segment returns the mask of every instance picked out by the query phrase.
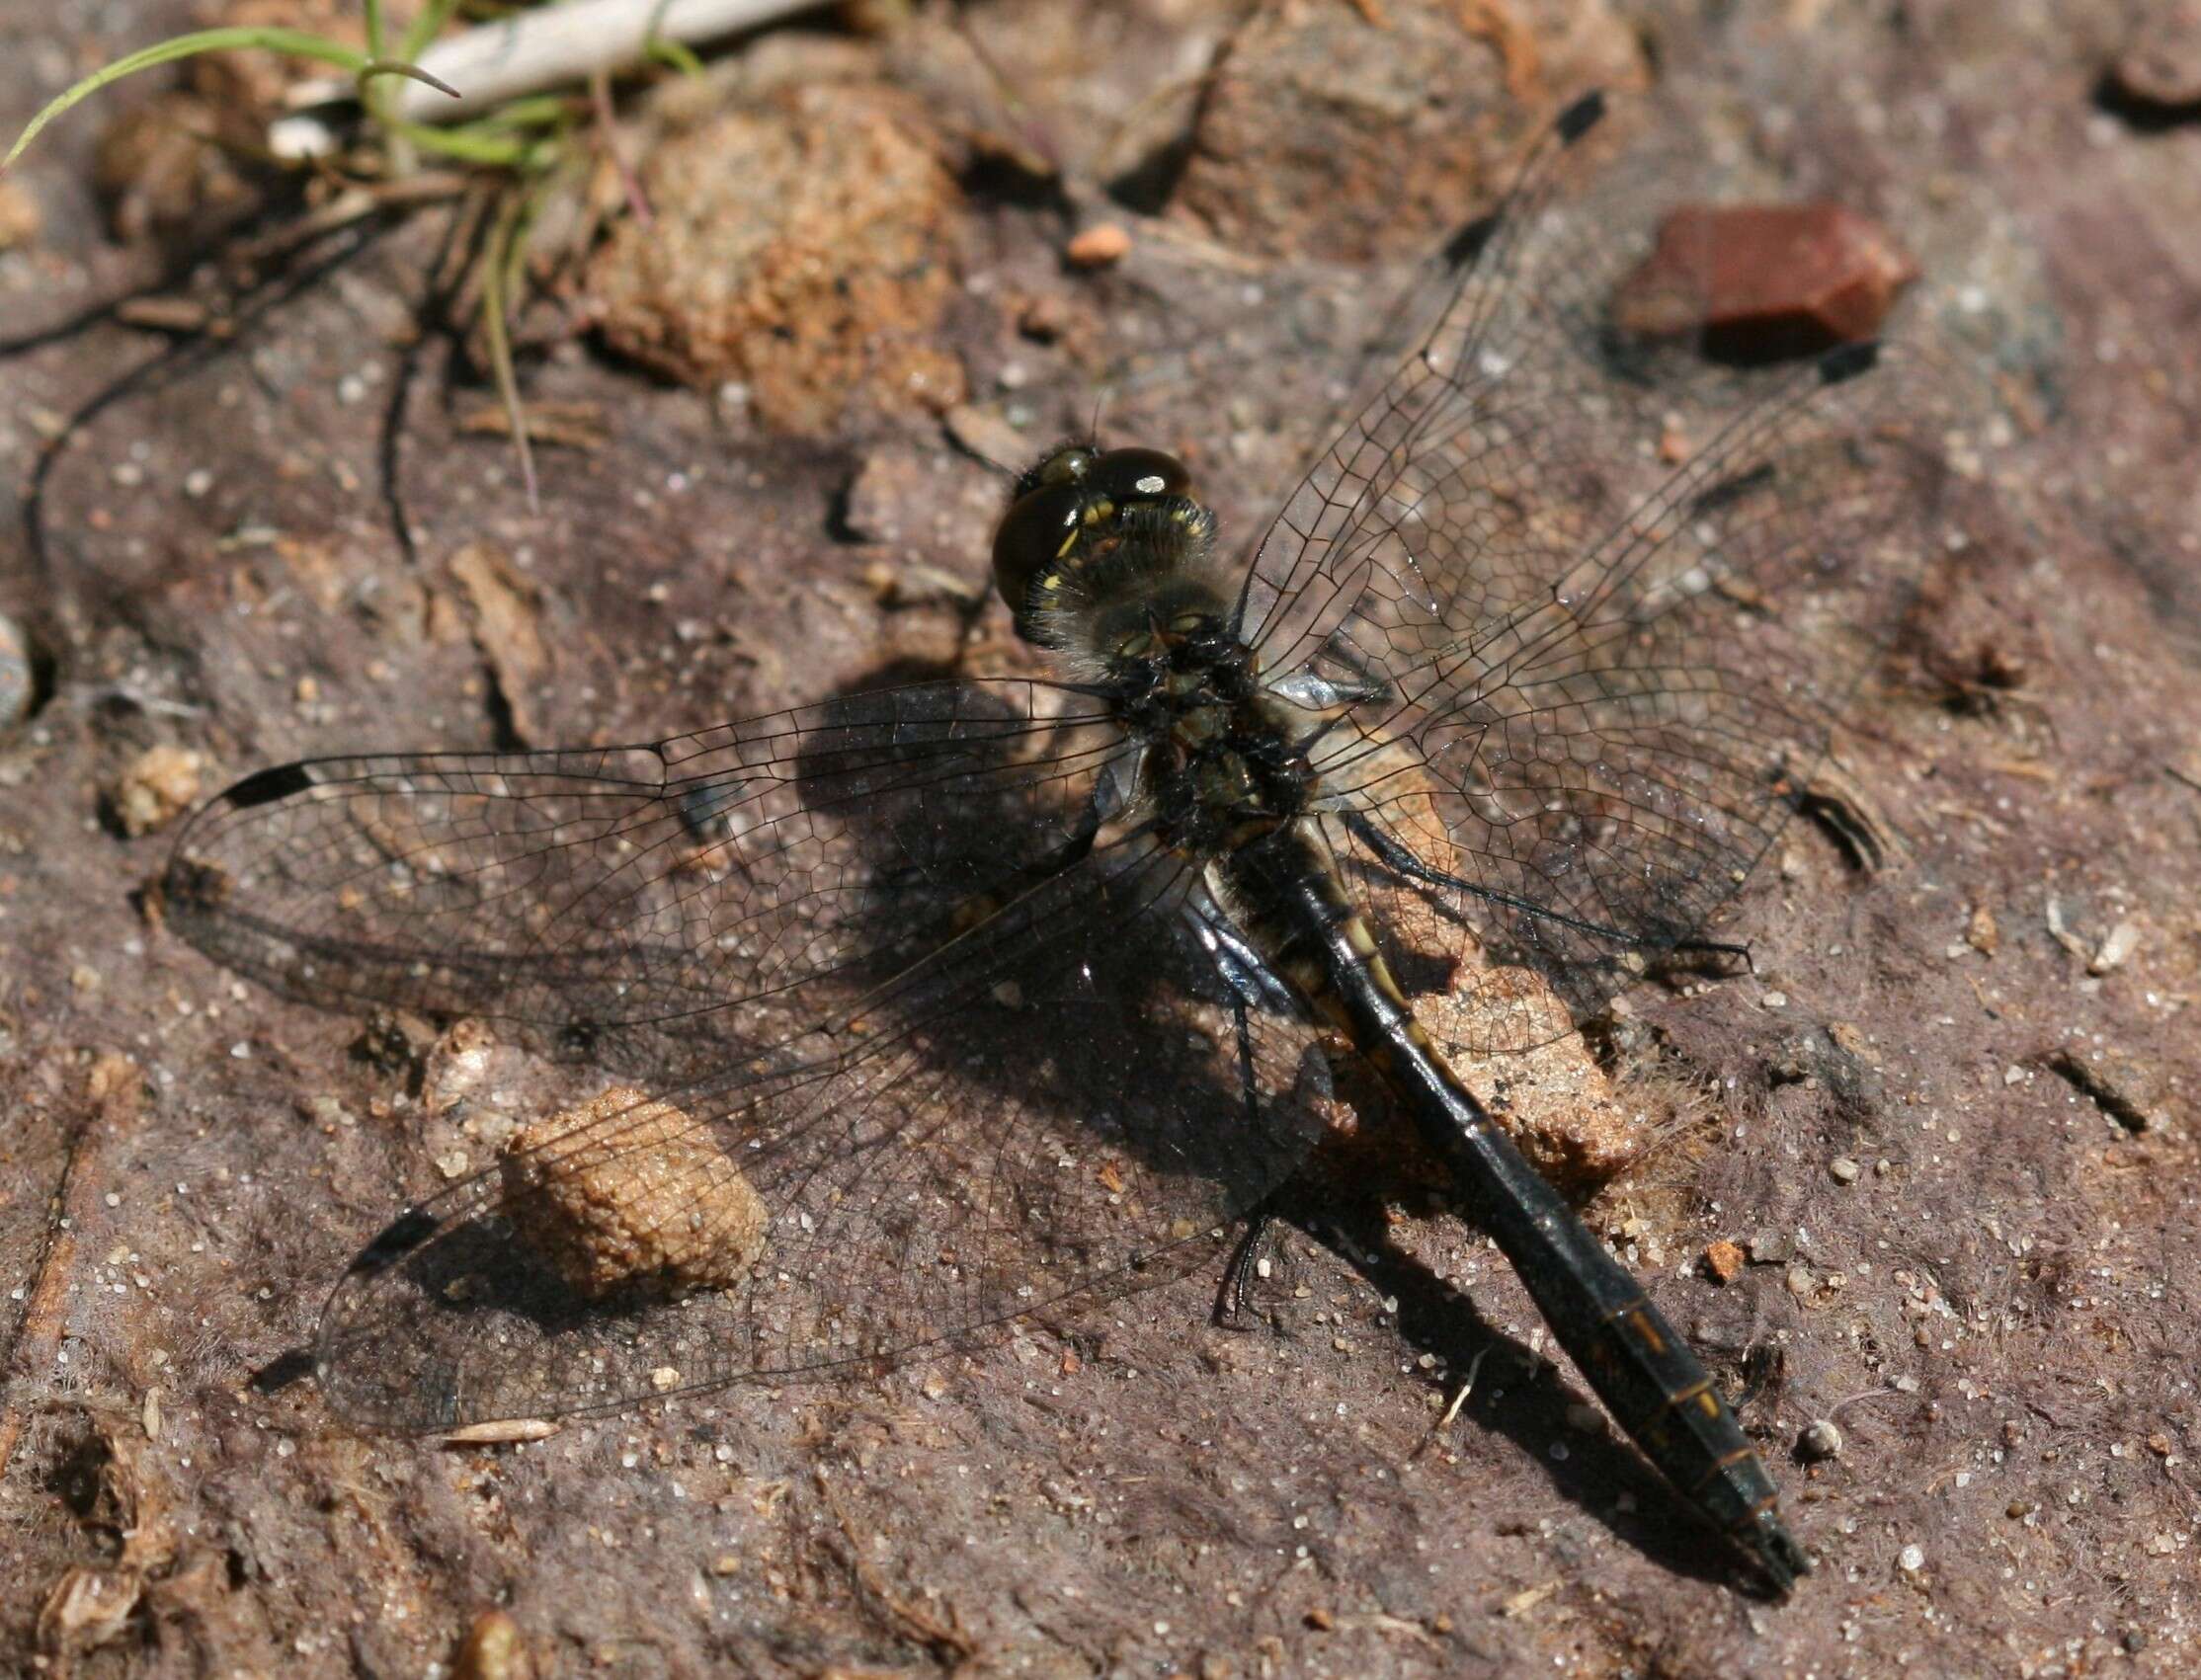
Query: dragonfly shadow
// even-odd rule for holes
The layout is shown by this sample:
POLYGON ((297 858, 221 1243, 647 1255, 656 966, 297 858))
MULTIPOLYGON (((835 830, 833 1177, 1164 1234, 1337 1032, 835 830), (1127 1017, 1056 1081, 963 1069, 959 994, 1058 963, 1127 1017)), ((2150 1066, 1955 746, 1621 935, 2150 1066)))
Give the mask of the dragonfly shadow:
MULTIPOLYGON (((961 763, 921 760, 930 786, 902 785, 872 804, 859 863, 870 872, 864 925, 904 930, 900 939, 873 939, 850 963, 852 989, 909 1000, 884 1009, 925 1018, 916 1042, 935 1070, 953 1068, 952 1090, 1005 1118, 992 1140, 1014 1156, 1041 1131, 1122 1151, 1163 1187, 1161 1202, 1243 1208, 1314 1144, 1308 1069, 1278 1017, 1264 1018, 1249 1070, 1233 1031, 1231 995, 1184 925, 1185 866, 1166 853, 1091 840, 1082 831, 1101 762, 1120 749, 1015 712, 983 685, 949 686, 967 753, 961 763), (1221 1187, 1221 1197, 1177 1197, 1165 1187, 1198 1181, 1221 1187), (942 978, 908 981, 931 965, 942 978)), ((824 729, 821 759, 798 772, 844 799, 852 764, 824 729)), ((843 702, 862 710, 885 672, 850 687, 843 702)), ((887 784, 895 782, 891 754, 880 754, 887 784)))
POLYGON ((1664 1568, 1724 1587, 1735 1582, 1734 1560, 1723 1539, 1698 1520, 1674 1521, 1675 1512, 1688 1509, 1651 1467, 1621 1440, 1603 1431, 1580 1431, 1569 1426, 1568 1411, 1586 1401, 1552 1363, 1493 1323, 1467 1294, 1392 1243, 1381 1209, 1362 1200, 1314 1208, 1284 1199, 1278 1215, 1338 1256, 1397 1304, 1398 1334, 1416 1352, 1430 1354, 1450 1373, 1484 1373, 1479 1389, 1504 1392, 1494 1402, 1470 1396, 1463 1414, 1513 1442, 1525 1459, 1542 1467, 1553 1488, 1617 1539, 1664 1568), (1555 1459, 1550 1447, 1563 1440, 1567 1456, 1555 1459), (1615 1508, 1620 1495, 1629 1495, 1630 1509, 1615 1508), (1493 1380, 1500 1366, 1508 1373, 1502 1385, 1493 1380))

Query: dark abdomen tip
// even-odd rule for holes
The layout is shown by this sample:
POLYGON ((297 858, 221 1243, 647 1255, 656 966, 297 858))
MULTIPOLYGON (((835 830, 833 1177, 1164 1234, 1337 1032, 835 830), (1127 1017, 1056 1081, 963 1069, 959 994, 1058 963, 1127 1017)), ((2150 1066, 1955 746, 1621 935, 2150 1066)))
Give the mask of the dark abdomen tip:
POLYGON ((1564 144, 1572 144, 1596 125, 1605 115, 1606 102, 1603 90, 1592 90, 1566 108, 1557 120, 1556 128, 1564 144))
POLYGON ((348 1269, 352 1276, 369 1276, 387 1268, 423 1244, 438 1229, 437 1219, 425 1210, 412 1209, 399 1216, 374 1237, 355 1258, 348 1269))
POLYGON ((247 776, 224 791, 219 802, 233 809, 244 809, 276 802, 290 797, 311 787, 314 782, 303 764, 293 763, 264 769, 247 776))

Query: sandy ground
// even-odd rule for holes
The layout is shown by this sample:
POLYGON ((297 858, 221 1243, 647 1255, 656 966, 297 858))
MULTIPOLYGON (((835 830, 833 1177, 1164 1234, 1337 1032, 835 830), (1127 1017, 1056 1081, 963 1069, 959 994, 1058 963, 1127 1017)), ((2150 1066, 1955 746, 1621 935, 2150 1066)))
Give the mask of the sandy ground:
MULTIPOLYGON (((643 341, 640 314, 576 338, 555 309, 531 317, 530 392, 572 435, 540 448, 544 505, 530 515, 504 439, 469 427, 494 396, 414 322, 441 232, 425 212, 253 319, 219 354, 111 322, 0 362, 0 604, 35 638, 37 714, 0 735, 0 1666, 23 1673, 68 1641, 82 1674, 516 1673, 462 1641, 506 1616, 538 1673, 1418 1675, 2182 1675, 2201 1667, 2195 1094, 2201 1075, 2201 126, 2137 120, 2096 99, 2134 21, 2107 6, 1801 5, 1688 10, 1292 0, 1252 18, 1198 0, 969 9, 1020 98, 1000 90, 936 30, 823 46, 769 38, 709 100, 775 99, 832 64, 883 82, 837 159, 873 197, 793 194, 830 255, 838 214, 863 216, 899 283, 794 352, 792 370, 735 336, 687 340, 661 383, 602 348, 643 341), (1892 848, 1866 872, 1819 825, 1799 824, 1744 897, 1755 972, 1640 1003, 1647 1084, 1691 1114, 1594 1209, 1761 1439, 1801 1536, 1824 1560, 1791 1603, 1737 1592, 1721 1557, 1588 1410, 1504 1265, 1471 1232, 1365 1212, 1344 1233, 1287 1235, 1266 1327, 1211 1327, 1212 1273, 866 1382, 733 1391, 466 1450, 333 1429, 310 1386, 247 1386, 309 1333, 325 1286, 406 1199, 485 1162, 460 1104, 425 1112, 403 1058, 363 1058, 361 1020, 285 1005, 214 969, 146 916, 173 795, 314 750, 647 739, 992 651, 1009 658, 1007 615, 977 595, 999 481, 959 442, 1027 450, 1086 423, 1181 448, 1241 537, 1291 481, 1375 300, 1559 98, 1591 81, 1650 87, 1644 120, 1723 147, 1740 181, 1789 197, 1835 191, 1897 229, 2027 422, 2019 467, 1872 688, 1843 762, 1892 848), (21 517, 45 440, 113 382, 184 344, 159 377, 99 408, 41 479, 42 554, 21 517), (1130 236, 1123 260, 1097 271, 1060 259, 1093 222, 1130 236), (1697 1262, 1730 1239, 1752 1261, 1723 1288, 1697 1262), (1016 144, 1042 148, 1067 187, 1035 188, 1016 144), (1825 1462, 1793 1451, 1814 1418, 1843 1439, 1825 1462)), ((5 185, 27 194, 38 231, 0 257, 0 335, 36 332, 150 281, 148 238, 117 243, 87 178, 103 117, 153 86, 125 86, 55 132, 5 185)), ((176 24, 156 5, 19 7, 0 21, 0 131, 85 65, 176 24)), ((807 321, 822 306, 791 280, 770 304, 807 321)))

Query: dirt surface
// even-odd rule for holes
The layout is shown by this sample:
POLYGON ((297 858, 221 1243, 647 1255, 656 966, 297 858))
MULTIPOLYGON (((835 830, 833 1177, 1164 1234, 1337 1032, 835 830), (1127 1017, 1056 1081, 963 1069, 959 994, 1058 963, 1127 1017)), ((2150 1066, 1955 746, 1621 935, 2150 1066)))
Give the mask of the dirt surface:
MULTIPOLYGON (((990 157, 964 169, 937 339, 971 394, 945 416, 871 407, 794 441, 745 404, 652 384, 577 339, 533 354, 529 389, 576 445, 542 444, 543 511, 528 513, 505 440, 466 426, 491 400, 410 326, 440 235, 433 213, 390 229, 215 347, 104 324, 0 362, 0 606, 32 632, 39 710, 0 743, 0 1669, 94 1674, 493 1674, 516 1647, 550 1674, 2184 1675, 2201 1668, 2201 1412, 2196 1400, 2201 946, 2201 125, 2127 120, 2094 94, 2141 22, 2108 4, 1611 8, 1588 43, 1546 40, 1548 7, 1286 0, 1248 24, 1201 0, 1096 6, 970 7, 1013 102, 932 21, 856 47, 990 157), (203 785, 310 751, 643 739, 966 659, 1014 657, 999 603, 974 604, 1000 481, 966 443, 1035 447, 1087 423, 1184 451, 1240 540, 1288 485, 1399 271, 1353 264, 1435 240, 1485 201, 1487 158, 1425 166, 1371 218, 1370 110, 1420 136, 1412 68, 1447 16, 1458 30, 1442 97, 1477 100, 1477 135, 1522 135, 1616 49, 1654 93, 1644 125, 1697 131, 1755 193, 1838 197, 1888 224, 2035 430, 1898 658, 1868 689, 1842 767, 1886 837, 1886 866, 1862 872, 1827 825, 1799 822, 1738 909, 1755 973, 1639 999, 1621 1062, 1686 1116, 1593 1210, 1760 1433, 1818 1572, 1783 1606, 1738 1594, 1722 1557, 1601 1422, 1492 1248, 1454 1224, 1360 1219, 1348 1240, 1284 1240, 1269 1328, 1211 1328, 1212 1272, 876 1380, 692 1397, 521 1443, 442 1448, 334 1430, 307 1382, 263 1395, 248 1380, 308 1337, 325 1287, 394 1207, 492 1161, 462 1046, 279 1002, 216 970, 145 914, 166 840, 114 802, 151 748, 200 755, 203 785), (43 441, 116 378, 167 348, 181 359, 100 410, 42 476, 43 553, 19 517, 43 441), (1103 217, 1131 235, 1112 267, 1073 273, 1063 246, 1103 217), (1319 161, 1333 156, 1353 204, 1326 243, 1319 161), (1001 161, 1021 145, 1070 166, 1059 194, 1001 161), (383 494, 383 420, 395 415, 397 515, 383 494), (1358 96, 1330 97, 1309 65, 1346 66, 1358 96)), ((0 253, 0 336, 29 335, 156 276, 159 252, 112 242, 90 186, 98 111, 87 108, 10 178, 33 204, 32 237, 0 253)), ((83 67, 180 26, 182 8, 121 3, 0 20, 0 130, 83 67)))

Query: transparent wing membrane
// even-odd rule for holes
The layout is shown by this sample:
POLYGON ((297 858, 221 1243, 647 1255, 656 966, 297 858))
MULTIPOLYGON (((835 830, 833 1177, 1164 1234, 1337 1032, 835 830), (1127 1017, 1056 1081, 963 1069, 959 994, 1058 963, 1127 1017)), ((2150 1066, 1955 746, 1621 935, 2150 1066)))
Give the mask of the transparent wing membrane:
MULTIPOLYGON (((1639 170, 1601 192, 1570 192, 1575 151, 1563 126, 1533 162, 1505 215, 1480 231, 1427 341, 1319 461, 1254 555, 1243 602, 1245 628, 1282 682, 1314 682, 1342 702, 1312 754, 1327 803, 1378 827, 1449 881, 1408 880, 1355 840, 1375 894, 1404 890, 1449 919, 1500 966, 1533 969, 1550 984, 1531 1007, 1508 979, 1460 1013, 1458 1039, 1480 1052, 1524 1048, 1594 1013, 1656 954, 1695 940, 1788 816, 1793 785, 1826 751, 1834 723, 1909 609, 1952 485, 1943 445, 1970 386, 1941 361, 1903 346, 1845 346, 1807 363, 1753 369, 1710 365, 1687 335, 1649 339, 1623 328, 1614 303, 1646 270, 1662 211, 1639 170)), ((1632 312, 1661 323, 1691 319, 1701 302, 1670 296, 1654 311, 1637 298, 1632 312)))
MULTIPOLYGON (((603 1407, 754 1375, 795 1374, 936 1343, 1068 1298, 1159 1281, 1282 1180, 1312 1147, 1323 1120, 1327 1069, 1293 1021, 1236 1014, 1174 932, 1179 869, 1115 856, 1047 882, 844 1011, 834 1024, 662 1098, 704 1143, 672 1151, 681 1172, 646 1208, 678 1221, 724 1205, 723 1174, 736 1172, 769 1213, 755 1258, 737 1284, 675 1293, 650 1276, 592 1300, 559 1275, 507 1166, 409 1216, 385 1253, 355 1267, 327 1308, 318 1352, 331 1404, 364 1424, 412 1431, 603 1407)), ((663 1157, 668 1140, 628 1106, 555 1148, 663 1157)))

